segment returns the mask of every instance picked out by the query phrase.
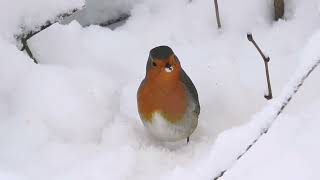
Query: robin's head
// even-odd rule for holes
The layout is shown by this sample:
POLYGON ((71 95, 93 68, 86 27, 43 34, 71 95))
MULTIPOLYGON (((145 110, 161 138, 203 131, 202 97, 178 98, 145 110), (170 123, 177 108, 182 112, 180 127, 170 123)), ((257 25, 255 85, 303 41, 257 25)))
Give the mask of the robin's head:
POLYGON ((177 77, 180 73, 181 68, 179 60, 170 47, 166 46, 159 46, 150 50, 149 56, 146 69, 147 76, 154 78, 158 77, 167 79, 168 78, 177 77))

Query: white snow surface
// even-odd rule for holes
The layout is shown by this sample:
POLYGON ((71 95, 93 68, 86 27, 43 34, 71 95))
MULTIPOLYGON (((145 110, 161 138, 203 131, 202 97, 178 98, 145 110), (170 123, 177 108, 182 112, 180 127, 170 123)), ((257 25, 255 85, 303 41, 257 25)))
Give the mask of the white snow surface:
POLYGON ((18 35, 19 33, 37 29, 47 21, 51 21, 55 20, 56 16, 69 12, 75 9, 81 9, 84 5, 85 1, 83 0, 29 0, 25 1, 17 0, 0 0, 1 7, 0 16, 0 36, 10 41, 14 41, 13 35, 18 35))
POLYGON ((150 179, 211 179, 224 169, 230 169, 221 179, 298 179, 320 179, 318 169, 320 144, 317 139, 320 135, 320 115, 318 109, 320 105, 319 83, 320 67, 313 72, 282 114, 275 120, 270 129, 239 161, 235 160, 260 133, 264 128, 269 126, 282 99, 292 93, 295 83, 320 56, 320 26, 318 22, 320 11, 320 4, 318 0, 301 1, 297 0, 287 1, 285 20, 272 21, 272 1, 245 0, 241 1, 229 0, 219 1, 223 29, 217 31, 213 2, 209 0, 175 0, 106 1, 111 12, 106 18, 116 16, 117 11, 125 12, 129 11, 131 15, 127 22, 114 30, 93 25, 83 28, 78 22, 74 21, 67 25, 56 24, 33 37, 28 42, 31 49, 40 64, 36 64, 24 53, 19 51, 14 43, 13 36, 21 31, 20 26, 33 28, 60 13, 84 5, 81 0, 66 1, 62 0, 32 0, 27 2, 2 0, 1 4, 0 31, 0 124, 0 180, 41 180, 46 179, 61 180, 150 179), (164 143, 150 137, 139 118, 136 105, 136 91, 145 74, 145 67, 149 50, 157 45, 170 45, 180 60, 183 68, 191 78, 198 90, 201 106, 201 112, 198 127, 192 136, 188 145, 184 141, 173 143, 164 143), (266 85, 262 59, 246 38, 246 32, 252 32, 256 41, 271 59, 269 64, 273 91, 275 99, 268 102, 262 97, 266 85), (127 2, 131 7, 120 5, 127 2))
POLYGON ((136 3, 139 3, 143 0, 91 0, 87 0, 86 5, 84 9, 76 13, 70 18, 67 19, 76 19, 81 25, 86 26, 92 24, 96 24, 105 23, 111 20, 116 19, 120 16, 126 15, 130 15, 130 12, 133 7, 136 3))

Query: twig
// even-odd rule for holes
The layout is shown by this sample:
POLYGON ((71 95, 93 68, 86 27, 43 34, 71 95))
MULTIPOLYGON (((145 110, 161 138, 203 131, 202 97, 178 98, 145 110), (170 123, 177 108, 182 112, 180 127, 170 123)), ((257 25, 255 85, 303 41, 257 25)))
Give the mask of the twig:
POLYGON ((38 62, 33 55, 31 50, 28 45, 27 41, 32 37, 42 31, 49 27, 53 24, 68 16, 69 16, 78 11, 80 9, 74 9, 69 12, 58 15, 55 19, 56 20, 50 21, 46 21, 43 26, 42 24, 39 28, 35 28, 39 30, 31 30, 18 35, 15 35, 15 38, 19 41, 20 41, 22 45, 21 50, 22 51, 26 50, 26 51, 30 58, 34 60, 34 63, 38 64, 38 62))
POLYGON ((216 17, 217 23, 219 30, 221 28, 221 24, 219 12, 218 1, 216 0, 214 0, 215 8, 216 17))
MULTIPOLYGON (((248 146, 247 146, 246 150, 237 157, 236 160, 237 161, 241 159, 259 140, 263 135, 267 133, 274 122, 277 118, 283 111, 292 99, 295 94, 297 93, 300 88, 304 83, 304 82, 314 70, 315 68, 319 66, 320 62, 320 59, 318 59, 304 74, 295 81, 291 91, 288 95, 284 94, 279 101, 281 105, 276 109, 278 110, 272 113, 271 119, 272 119, 268 126, 264 129, 256 139, 248 146)), ((217 180, 225 174, 229 169, 226 169, 222 171, 212 180, 217 180)))
POLYGON ((116 23, 120 23, 119 22, 127 20, 130 16, 129 14, 121 14, 120 16, 114 19, 109 20, 106 22, 98 24, 103 27, 106 27, 112 25, 116 23))
POLYGON ((252 34, 250 33, 248 33, 247 36, 248 40, 253 43, 253 44, 256 48, 262 57, 264 62, 265 68, 266 78, 267 80, 268 94, 266 95, 263 96, 268 100, 272 99, 273 98, 271 86, 270 79, 268 63, 270 60, 270 58, 265 56, 264 54, 259 47, 253 38, 252 34))
POLYGON ((285 5, 284 0, 274 0, 274 20, 276 21, 282 18, 283 18, 284 14, 284 10, 285 6, 284 8, 285 5))
POLYGON ((21 51, 26 50, 27 53, 32 60, 33 58, 34 63, 37 64, 38 64, 38 62, 34 57, 27 43, 27 41, 24 37, 23 39, 22 37, 21 42, 23 46, 21 51))
POLYGON ((223 170, 220 174, 213 179, 213 180, 217 180, 223 176, 227 170, 223 170))

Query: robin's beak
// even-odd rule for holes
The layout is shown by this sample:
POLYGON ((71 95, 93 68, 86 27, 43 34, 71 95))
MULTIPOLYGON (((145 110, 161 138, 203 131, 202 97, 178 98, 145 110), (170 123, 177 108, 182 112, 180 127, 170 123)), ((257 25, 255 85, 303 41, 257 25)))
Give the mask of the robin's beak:
POLYGON ((168 73, 173 71, 173 67, 170 63, 166 63, 165 67, 165 71, 168 72, 168 73))

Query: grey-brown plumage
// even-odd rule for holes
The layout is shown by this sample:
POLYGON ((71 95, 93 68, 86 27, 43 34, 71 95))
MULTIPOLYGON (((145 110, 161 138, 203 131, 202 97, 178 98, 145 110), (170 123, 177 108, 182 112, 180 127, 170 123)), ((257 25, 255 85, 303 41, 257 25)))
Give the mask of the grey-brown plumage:
POLYGON ((196 106, 194 110, 195 114, 199 115, 200 113, 200 105, 198 97, 198 93, 194 85, 189 77, 185 72, 183 69, 181 72, 181 79, 184 83, 186 86, 187 89, 188 87, 188 92, 190 92, 190 94, 193 100, 194 103, 195 101, 196 106))

